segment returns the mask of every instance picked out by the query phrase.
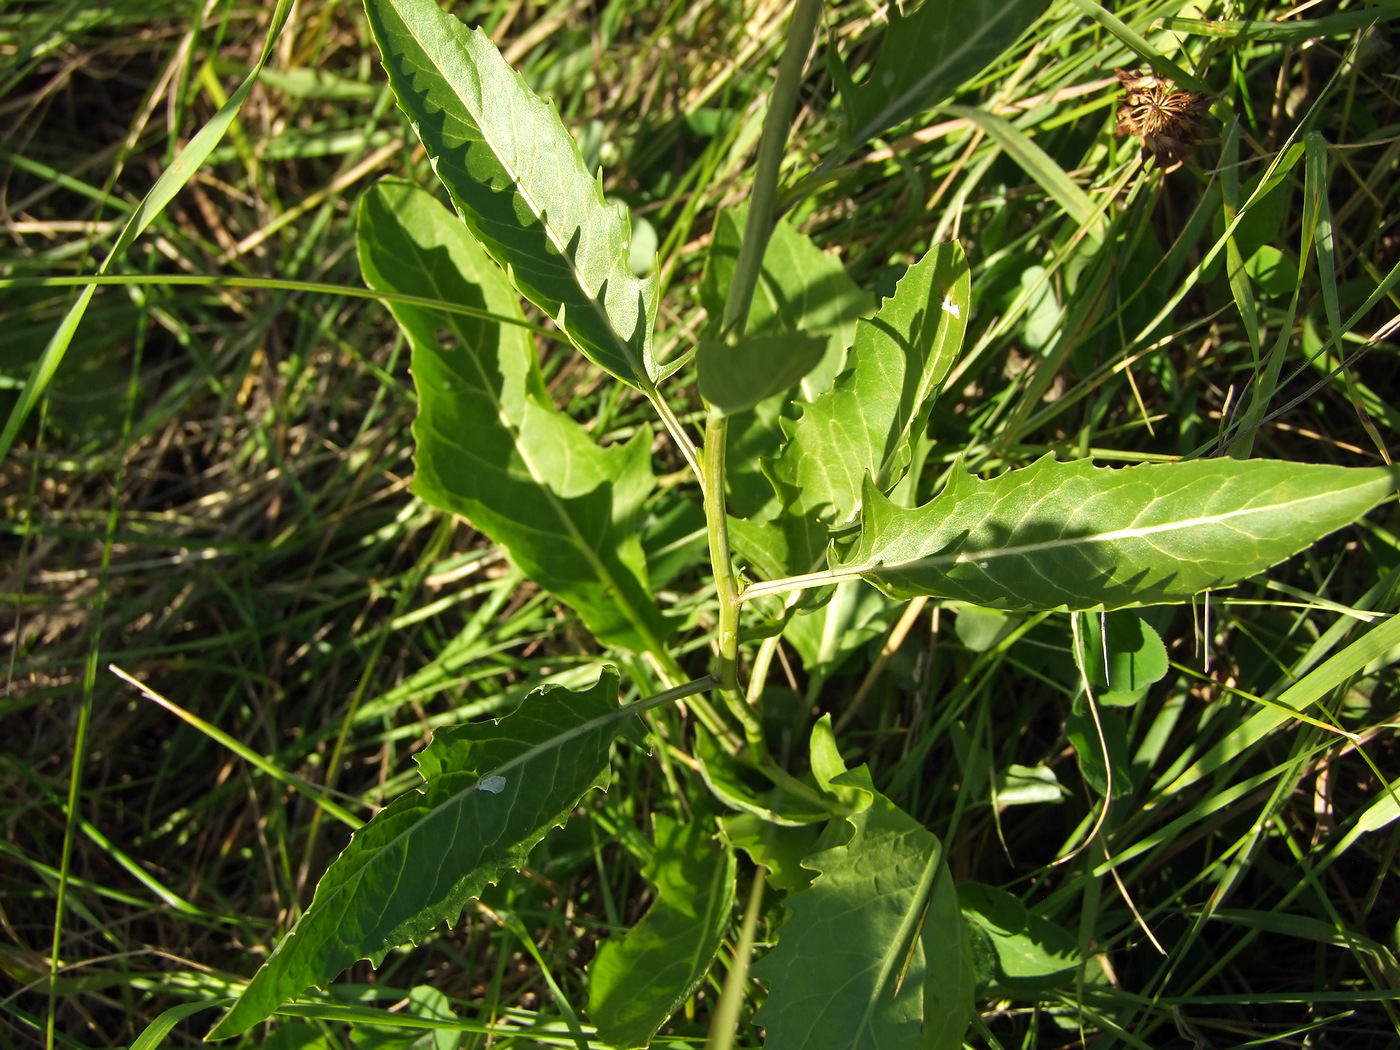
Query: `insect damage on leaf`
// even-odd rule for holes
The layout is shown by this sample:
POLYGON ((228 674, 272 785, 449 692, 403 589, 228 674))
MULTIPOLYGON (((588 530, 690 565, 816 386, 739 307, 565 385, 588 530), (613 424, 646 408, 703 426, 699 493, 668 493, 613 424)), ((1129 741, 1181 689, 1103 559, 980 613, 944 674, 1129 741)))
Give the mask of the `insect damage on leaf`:
POLYGON ((1115 69, 1115 73, 1124 90, 1117 113, 1116 135, 1136 135, 1143 140, 1143 156, 1152 155, 1158 167, 1169 173, 1181 167, 1189 149, 1199 138, 1205 129, 1204 116, 1209 104, 1209 96, 1203 93, 1179 90, 1172 80, 1156 76, 1149 71, 1115 69))

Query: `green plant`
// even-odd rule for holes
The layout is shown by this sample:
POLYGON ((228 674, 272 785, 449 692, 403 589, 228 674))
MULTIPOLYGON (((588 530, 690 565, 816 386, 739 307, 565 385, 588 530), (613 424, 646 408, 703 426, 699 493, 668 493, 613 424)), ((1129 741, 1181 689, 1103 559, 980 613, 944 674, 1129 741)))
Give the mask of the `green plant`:
MULTIPOLYGON (((406 182, 381 182, 360 203, 360 252, 367 283, 385 296, 412 345, 420 403, 416 491, 489 535, 529 577, 568 604, 652 695, 619 708, 615 670, 581 691, 546 685, 500 723, 441 729, 417 761, 424 781, 365 825, 320 882, 313 904, 212 1034, 238 1034, 351 963, 418 939, 513 866, 607 776, 616 738, 646 739, 639 714, 685 700, 696 715, 694 753, 711 793, 732 811, 718 840, 706 825, 656 821, 652 911, 627 937, 607 942, 592 964, 589 1014, 605 1044, 642 1047, 709 973, 729 925, 738 849, 768 870, 790 913, 754 973, 769 991, 756 1017, 770 1046, 959 1046, 979 983, 1013 991, 1054 986, 1081 963, 1076 941, 991 887, 954 885, 940 840, 883 795, 868 768, 847 769, 829 720, 810 726, 805 749, 774 734, 763 673, 741 674, 747 638, 760 673, 781 630, 825 616, 823 635, 844 647, 834 594, 862 579, 890 598, 938 598, 991 609, 1102 614, 1071 619, 1085 702, 1073 731, 1087 777, 1106 799, 1115 795, 1115 750, 1093 697, 1132 694, 1165 670, 1140 619, 1110 611, 1185 600, 1261 572, 1363 514, 1395 491, 1395 473, 1225 457, 1109 469, 1051 458, 980 481, 955 461, 934 498, 916 506, 929 451, 925 425, 961 352, 972 303, 967 261, 952 241, 933 246, 872 316, 828 260, 777 214, 785 132, 817 21, 817 4, 799 3, 764 125, 748 210, 717 222, 703 292, 714 321, 693 352, 705 427, 697 446, 673 404, 675 379, 691 357, 659 362, 652 338, 658 297, 655 278, 633 273, 626 214, 604 201, 566 129, 488 43, 426 0, 370 0, 366 8, 393 84, 461 218, 406 182), (655 500, 649 427, 606 446, 550 403, 519 297, 532 301, 591 362, 648 399, 700 488, 714 597, 665 609, 650 582, 640 523, 655 500), (686 619, 705 625, 714 649, 710 673, 692 679, 671 646, 686 619), (727 459, 756 435, 768 450, 761 463, 727 459)), ((1036 20, 1043 4, 989 4, 969 47, 943 4, 905 14, 859 86, 834 49, 830 65, 842 93, 846 150, 892 128, 966 79, 1036 20)), ((1111 234, 1071 183, 1057 189, 1100 242, 1111 234)), ((822 179, 834 160, 795 180, 783 204, 822 179)), ((1013 144, 1013 131, 971 114, 1013 144)), ((749 960, 738 950, 730 973, 742 975, 749 960)), ((1230 448, 1247 452, 1247 428, 1230 448)))

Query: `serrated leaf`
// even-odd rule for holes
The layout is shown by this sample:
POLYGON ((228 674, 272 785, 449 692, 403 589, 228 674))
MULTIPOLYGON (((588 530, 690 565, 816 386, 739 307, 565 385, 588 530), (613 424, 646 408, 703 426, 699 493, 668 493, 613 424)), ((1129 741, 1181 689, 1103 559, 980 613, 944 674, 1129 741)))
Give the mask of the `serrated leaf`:
POLYGON ((654 482, 650 466, 650 434, 644 427, 627 445, 600 448, 584 428, 555 409, 549 401, 517 298, 502 274, 460 222, 426 192, 397 180, 385 180, 365 194, 359 209, 359 251, 366 282, 373 289, 417 295, 483 310, 508 322, 390 302, 390 307, 412 345, 412 370, 418 393, 414 491, 434 506, 462 516, 506 550, 523 572, 572 606, 599 641, 637 651, 656 648, 668 629, 647 583, 645 558, 636 534, 636 518, 654 482))
POLYGON ((586 791, 607 784, 609 745, 633 716, 617 704, 617 672, 608 666, 592 688, 578 692, 550 685, 530 693, 515 712, 502 721, 441 728, 416 760, 425 785, 396 799, 359 830, 319 882, 311 905, 212 1032, 210 1039, 238 1035, 311 986, 322 987, 352 963, 367 958, 377 965, 391 948, 420 941, 438 922, 455 922, 465 904, 508 870, 522 866, 530 850, 551 826, 561 825, 586 791))
POLYGON ((755 865, 762 865, 768 869, 767 882, 773 888, 787 892, 807 887, 814 873, 803 867, 801 861, 813 852, 820 832, 812 825, 794 827, 780 826, 751 813, 737 813, 722 819, 725 835, 733 846, 744 851, 755 865))
POLYGON ((897 508, 867 484, 860 541, 844 565, 896 597, 928 595, 1009 610, 1114 608, 1175 602, 1255 575, 1361 516, 1394 492, 1399 474, 1390 468, 1349 468, 1260 460, 1239 461, 1222 459, 1101 469, 1085 461, 1058 463, 1049 454, 1032 465, 985 482, 957 469, 940 495, 918 509, 897 508))
POLYGON ((715 840, 701 821, 682 826, 666 816, 655 816, 655 854, 643 874, 655 891, 654 901, 642 920, 624 936, 603 941, 589 969, 590 986, 588 1014, 598 1027, 600 1039, 612 1047, 634 1050, 648 1045, 652 1037, 690 995, 708 971, 727 928, 734 898, 735 866, 733 854, 715 840))
POLYGON ((705 338, 701 340, 696 357, 699 390, 705 401, 728 415, 751 408, 760 401, 791 388, 816 366, 826 350, 826 339, 800 332, 781 332, 765 335, 747 335, 739 337, 733 345, 719 339, 705 338))
POLYGON ((834 47, 828 51, 829 67, 840 93, 845 117, 845 140, 852 149, 911 118, 955 92, 1010 46, 1048 7, 1046 0, 970 0, 957 4, 936 0, 924 0, 922 4, 889 5, 890 23, 883 36, 878 56, 864 83, 857 86, 834 47))
POLYGON ((912 437, 923 429, 936 394, 961 348, 970 309, 970 276, 964 253, 956 241, 935 245, 904 277, 873 318, 860 320, 844 369, 830 388, 800 408, 799 418, 781 423, 789 440, 767 470, 784 503, 789 543, 797 552, 798 563, 789 570, 802 573, 826 547, 826 535, 812 524, 833 527, 853 521, 859 513, 864 477, 869 472, 881 493, 888 493, 901 477, 911 458, 912 437), (803 537, 813 537, 817 549, 800 545, 803 537))
POLYGON ((550 104, 538 98, 505 62, 485 32, 469 29, 431 0, 365 0, 369 24, 398 103, 411 122, 464 221, 525 297, 545 311, 585 355, 617 378, 645 390, 653 389, 657 370, 651 351, 656 302, 656 278, 637 279, 630 268, 631 230, 625 207, 605 204, 600 184, 587 172, 577 145, 550 104))
POLYGON ((864 766, 832 780, 863 795, 863 809, 833 824, 846 828, 846 839, 802 862, 819 873, 808 888, 788 897, 789 917, 780 930, 776 946, 754 968, 754 975, 769 985, 769 996, 753 1020, 766 1029, 765 1050, 805 1050, 817 1046, 870 1050, 953 1046, 949 1035, 956 1029, 959 1040, 970 1018, 970 993, 945 982, 967 965, 961 942, 962 918, 945 906, 949 891, 936 889, 948 877, 937 838, 874 790, 864 766), (926 986, 929 954, 935 954, 936 988, 926 986))

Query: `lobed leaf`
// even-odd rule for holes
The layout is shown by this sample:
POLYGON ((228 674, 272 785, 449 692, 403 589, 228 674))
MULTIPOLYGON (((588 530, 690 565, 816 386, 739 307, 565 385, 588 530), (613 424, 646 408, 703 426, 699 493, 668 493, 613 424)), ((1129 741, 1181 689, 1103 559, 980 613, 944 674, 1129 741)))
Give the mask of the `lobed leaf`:
POLYGON ((828 65, 841 95, 845 118, 845 140, 852 149, 911 118, 954 93, 1015 42, 1049 5, 1047 0, 966 0, 957 4, 936 0, 925 0, 920 4, 889 5, 890 23, 883 36, 878 55, 864 83, 857 86, 835 47, 828 50, 828 65))
POLYGON ((830 388, 800 408, 800 417, 781 423, 789 440, 767 471, 784 503, 789 544, 798 554, 791 571, 802 572, 826 549, 825 529, 851 522, 859 515, 864 477, 868 472, 881 492, 888 493, 910 462, 913 437, 925 426, 934 398, 961 348, 970 309, 970 276, 964 253, 955 241, 936 245, 902 277, 894 293, 872 318, 859 320, 844 370, 830 388))
POLYGON ((555 409, 549 400, 517 299, 503 275, 468 232, 430 194, 402 181, 385 180, 365 194, 359 209, 359 250, 366 283, 376 290, 417 295, 486 312, 487 317, 442 312, 391 301, 390 308, 411 342, 413 375, 418 392, 414 491, 430 504, 463 517, 501 546, 530 578, 571 605, 598 640, 636 651, 658 649, 668 629, 647 582, 645 558, 636 535, 636 518, 654 483, 650 465, 650 434, 644 427, 627 445, 600 448, 584 428, 555 409))
POLYGON ((369 24, 398 103, 411 122, 463 220, 524 296, 545 311, 584 354, 615 377, 647 391, 653 389, 657 371, 651 347, 657 295, 655 276, 637 279, 630 268, 630 224, 624 206, 605 203, 599 182, 589 175, 577 146, 551 105, 534 94, 481 30, 470 30, 431 0, 365 0, 369 24))
POLYGON ((716 843, 703 822, 682 824, 659 814, 654 818, 656 851, 644 874, 655 891, 654 901, 641 921, 623 937, 604 940, 589 967, 590 988, 588 1013, 598 1027, 600 1038, 610 1046, 631 1050, 646 1047, 657 1031, 693 992, 711 966, 729 922, 735 890, 735 861, 731 850, 716 843))
POLYGON ((240 1034, 313 985, 322 987, 353 962, 366 958, 378 965, 388 949, 419 941, 438 922, 454 922, 467 902, 509 869, 522 866, 531 847, 553 826, 561 825, 587 789, 607 786, 609 745, 633 717, 617 704, 618 674, 609 666, 592 688, 577 692, 549 685, 530 693, 515 712, 502 721, 440 728, 416 760, 425 785, 396 799, 358 831, 318 884, 310 906, 210 1035, 210 1039, 240 1034))
POLYGON ((1047 455, 1032 465, 985 482, 956 470, 941 493, 920 509, 897 508, 867 482, 860 541, 844 565, 895 597, 928 595, 1010 610, 1114 608, 1175 602, 1255 575, 1361 516, 1394 492, 1400 474, 1390 468, 1350 468, 1271 461, 1217 459, 1108 469, 1082 461, 1061 464, 1047 455))

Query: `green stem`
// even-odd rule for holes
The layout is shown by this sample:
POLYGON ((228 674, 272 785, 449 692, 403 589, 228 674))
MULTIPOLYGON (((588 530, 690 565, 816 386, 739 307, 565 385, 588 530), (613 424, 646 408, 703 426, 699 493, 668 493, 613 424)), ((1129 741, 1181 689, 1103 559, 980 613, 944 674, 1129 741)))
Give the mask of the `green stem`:
POLYGON ((743 728, 753 759, 761 762, 768 755, 760 721, 738 687, 739 599, 737 581, 729 545, 723 483, 727 440, 727 417, 712 407, 707 417, 704 450, 704 476, 711 482, 702 487, 710 553, 719 607, 716 633, 717 661, 713 675, 727 707, 743 728))
MULTIPOLYGON (((743 331, 758 281, 766 246, 771 235, 778 180, 800 85, 821 9, 821 0, 798 0, 777 72, 759 142, 747 222, 722 320, 722 331, 729 336, 743 331)), ((701 476, 711 559, 719 605, 715 678, 728 708, 744 729, 753 758, 760 763, 768 757, 760 722, 738 686, 739 605, 737 580, 730 553, 724 492, 727 418, 712 406, 707 416, 701 476)))
POLYGON ((766 868, 759 867, 755 872, 739 936, 718 1004, 711 1022, 705 1050, 731 1050, 740 1027, 742 1007, 746 996, 750 963, 754 948, 757 923, 762 911, 762 900, 768 872, 766 868))
POLYGON ((742 332, 757 284, 766 247, 771 234, 779 175, 805 66, 822 6, 821 0, 798 0, 777 72, 759 142, 746 226, 723 316, 722 331, 726 335, 742 332))

